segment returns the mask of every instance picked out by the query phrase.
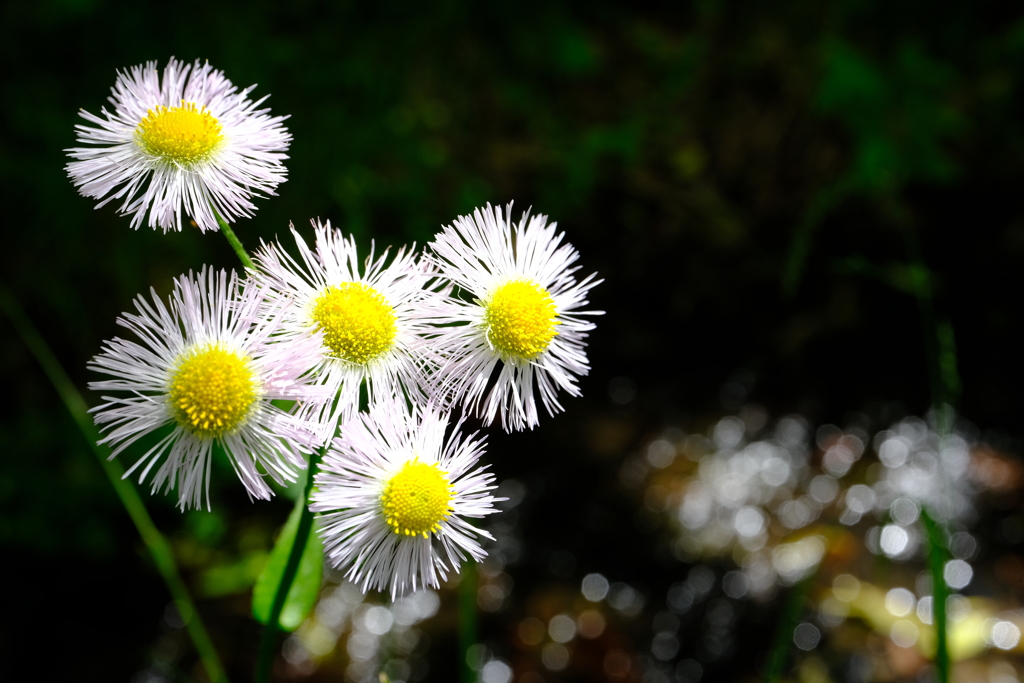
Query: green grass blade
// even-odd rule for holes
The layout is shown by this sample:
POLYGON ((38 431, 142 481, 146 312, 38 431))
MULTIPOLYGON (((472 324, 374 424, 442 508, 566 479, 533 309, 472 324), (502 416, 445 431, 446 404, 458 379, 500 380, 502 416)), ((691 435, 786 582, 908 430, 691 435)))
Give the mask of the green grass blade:
MULTIPOLYGON (((290 594, 292 585, 299 571, 311 535, 318 546, 320 542, 313 531, 313 514, 309 509, 308 504, 320 462, 326 447, 310 456, 305 489, 292 514, 298 513, 297 526, 280 579, 274 588, 274 594, 261 642, 255 679, 257 683, 268 683, 271 679, 272 664, 277 645, 281 615, 290 594)), ((318 552, 322 568, 322 547, 318 552)))
POLYGON ((0 284, 0 304, 23 341, 41 366, 91 448, 140 535, 157 569, 174 599, 192 614, 186 621, 186 628, 211 681, 227 681, 226 674, 194 602, 178 570, 170 544, 156 527, 137 491, 130 481, 124 479, 124 469, 118 461, 110 460, 110 449, 98 444, 100 435, 88 413, 86 403, 44 340, 4 284, 0 284))
MULTIPOLYGON (((307 531, 307 539, 292 582, 278 615, 276 627, 284 631, 294 631, 302 622, 316 603, 320 591, 323 573, 323 545, 316 533, 314 525, 310 525, 307 531)), ((274 546, 266 566, 254 586, 252 606, 254 617, 265 625, 269 623, 278 589, 284 576, 306 501, 300 498, 296 503, 274 546)))
POLYGON ((921 519, 925 527, 928 545, 927 556, 933 587, 933 618, 935 625, 936 643, 935 662, 937 683, 949 683, 950 661, 948 646, 946 604, 950 592, 943 576, 947 557, 945 534, 943 528, 931 515, 926 508, 922 507, 921 519))

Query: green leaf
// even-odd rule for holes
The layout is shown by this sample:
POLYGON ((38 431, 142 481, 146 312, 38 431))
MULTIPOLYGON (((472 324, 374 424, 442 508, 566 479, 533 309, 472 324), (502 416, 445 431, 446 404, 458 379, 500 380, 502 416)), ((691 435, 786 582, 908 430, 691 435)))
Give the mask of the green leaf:
MULTIPOLYGON (((315 604, 320 590, 323 571, 323 547, 314 525, 310 527, 308 538, 297 571, 278 620, 278 627, 285 631, 295 631, 315 604)), ((282 530, 266 564, 254 587, 252 607, 254 617, 262 624, 268 624, 275 596, 284 573, 295 538, 305 501, 299 498, 282 530)))

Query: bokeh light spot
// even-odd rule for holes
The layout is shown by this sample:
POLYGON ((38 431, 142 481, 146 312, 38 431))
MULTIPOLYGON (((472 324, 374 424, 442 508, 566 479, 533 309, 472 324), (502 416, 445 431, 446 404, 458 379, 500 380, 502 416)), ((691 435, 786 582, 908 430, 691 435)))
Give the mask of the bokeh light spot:
POLYGON ((814 625, 807 622, 803 622, 794 629, 793 640, 795 645, 800 649, 806 651, 814 649, 819 643, 821 636, 819 629, 814 625))
POLYGON ((955 559, 946 563, 943 574, 946 583, 952 588, 958 590, 965 588, 973 578, 973 570, 970 564, 960 559, 955 559))
POLYGON ((604 576, 598 573, 592 573, 585 576, 582 582, 581 592, 588 601, 595 602, 603 600, 609 592, 609 582, 604 576))
POLYGON ((890 629, 890 638, 897 646, 907 648, 911 647, 916 644, 919 636, 919 629, 915 623, 909 620, 902 619, 895 622, 890 629))
POLYGON ((885 606, 888 611, 895 616, 902 617, 907 616, 914 609, 916 600, 914 594, 906 588, 894 588, 887 592, 885 600, 885 606))

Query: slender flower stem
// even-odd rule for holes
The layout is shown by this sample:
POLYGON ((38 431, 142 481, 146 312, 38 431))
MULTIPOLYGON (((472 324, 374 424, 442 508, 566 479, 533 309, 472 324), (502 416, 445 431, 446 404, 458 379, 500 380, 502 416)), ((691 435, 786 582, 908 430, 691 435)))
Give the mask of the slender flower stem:
POLYGON ((936 637, 935 662, 938 683, 945 683, 949 682, 950 666, 950 658, 948 648, 946 603, 949 595, 949 590, 945 582, 944 573, 946 554, 946 546, 943 528, 928 511, 926 507, 922 507, 921 518, 926 530, 928 545, 928 560, 933 586, 932 608, 936 637))
POLYGON ((141 498, 132 483, 124 478, 124 471, 119 462, 109 459, 110 449, 97 443, 100 436, 88 414, 86 403, 42 337, 6 287, 0 282, 0 304, 24 342, 41 366, 93 451, 145 544, 157 569, 181 612, 189 611, 190 615, 183 615, 187 630, 211 681, 227 683, 228 679, 204 624, 177 567, 171 546, 152 521, 141 498))
MULTIPOLYGON (((910 223, 910 213, 900 204, 892 201, 887 208, 902 230, 915 275, 914 288, 922 327, 934 411, 941 452, 943 443, 953 428, 955 403, 959 397, 961 386, 957 368, 955 345, 952 328, 948 321, 939 322, 934 306, 932 278, 923 258, 921 246, 917 234, 910 223)), ((936 648, 934 658, 937 683, 948 683, 950 679, 950 666, 946 606, 949 590, 944 578, 944 569, 948 555, 946 539, 948 535, 943 517, 922 505, 921 519, 926 531, 927 543, 927 559, 932 579, 933 619, 935 626, 936 648)), ((940 456, 940 475, 948 493, 949 479, 943 470, 940 456)))
POLYGON ((240 259, 244 267, 250 269, 254 268, 254 265, 248 254, 230 226, 228 222, 224 220, 216 209, 211 204, 211 208, 222 232, 240 259))
POLYGON ((791 588, 784 604, 775 639, 770 655, 770 659, 762 680, 766 683, 777 683, 782 680, 782 675, 798 621, 803 610, 806 599, 812 585, 817 575, 817 567, 803 579, 791 588))
MULTIPOLYGON (((277 588, 269 617, 262 636, 255 679, 256 683, 268 683, 271 679, 271 671, 277 647, 280 615, 297 573, 312 527, 313 515, 309 508, 309 499, 314 483, 314 478, 325 448, 311 455, 303 498, 303 504, 295 537, 285 569, 277 588)), ((210 205, 222 232, 246 269, 254 269, 254 264, 228 222, 224 220, 214 206, 210 205)))
POLYGON ((277 650, 278 622, 287 597, 298 570, 312 528, 313 514, 309 508, 309 502, 314 483, 314 478, 326 448, 325 445, 321 450, 311 455, 303 497, 304 502, 294 540, 282 578, 277 588, 269 617, 262 636, 255 679, 256 683, 269 683, 274 656, 277 650))
POLYGON ((477 642, 477 598, 478 576, 477 563, 470 559, 464 564, 461 574, 458 590, 459 617, 458 624, 459 656, 459 677, 460 683, 475 683, 478 679, 476 670, 471 667, 468 658, 469 649, 477 642))

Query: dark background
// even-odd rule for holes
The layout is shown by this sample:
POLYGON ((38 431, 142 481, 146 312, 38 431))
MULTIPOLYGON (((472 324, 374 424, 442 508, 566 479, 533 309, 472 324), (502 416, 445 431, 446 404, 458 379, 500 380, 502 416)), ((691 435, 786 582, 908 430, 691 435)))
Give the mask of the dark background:
MULTIPOLYGON (((816 425, 861 410, 881 422, 904 413, 923 415, 937 395, 949 400, 989 439, 1018 455, 1023 367, 1017 323, 1024 291, 1023 126, 1024 22, 1011 3, 847 2, 677 3, 670 9, 598 2, 570 6, 543 2, 400 4, 289 2, 132 4, 71 0, 60 2, 4 2, 0 10, 3 230, 3 279, 83 392, 91 378, 84 365, 117 330, 114 318, 151 286, 166 294, 175 275, 204 266, 235 267, 236 258, 219 234, 130 231, 128 219, 77 194, 63 171, 80 108, 98 114, 120 69, 149 61, 206 59, 241 88, 256 82, 274 114, 290 114, 289 180, 235 231, 250 249, 319 217, 357 235, 360 245, 427 242, 438 228, 487 201, 550 215, 581 253, 582 273, 597 271, 605 282, 593 290, 592 307, 606 311, 590 341, 591 374, 580 382, 585 395, 531 433, 507 436, 491 428, 489 459, 498 478, 515 477, 528 487, 517 528, 526 549, 509 609, 482 620, 482 634, 501 647, 520 612, 517 597, 600 570, 659 590, 686 568, 659 555, 650 537, 633 529, 635 502, 617 484, 618 463, 668 423, 700 430, 713 418, 754 400, 775 417, 798 411, 816 425)), ((4 617, 0 623, 0 668, 28 665, 39 679, 127 680, 150 659, 169 597, 92 453, 11 324, 4 320, 0 363, 8 406, 0 415, 0 550, 4 617)), ((214 474, 214 513, 179 514, 169 496, 143 494, 159 526, 174 539, 187 576, 268 543, 288 503, 250 504, 224 467, 214 474)), ((243 591, 200 602, 234 679, 249 678, 259 634, 243 591)), ((455 648, 452 632, 435 636, 429 679, 444 680, 455 648)), ((771 629, 750 628, 744 647, 754 654, 767 648, 771 629)), ((720 665, 723 681, 755 671, 752 658, 720 665)))

